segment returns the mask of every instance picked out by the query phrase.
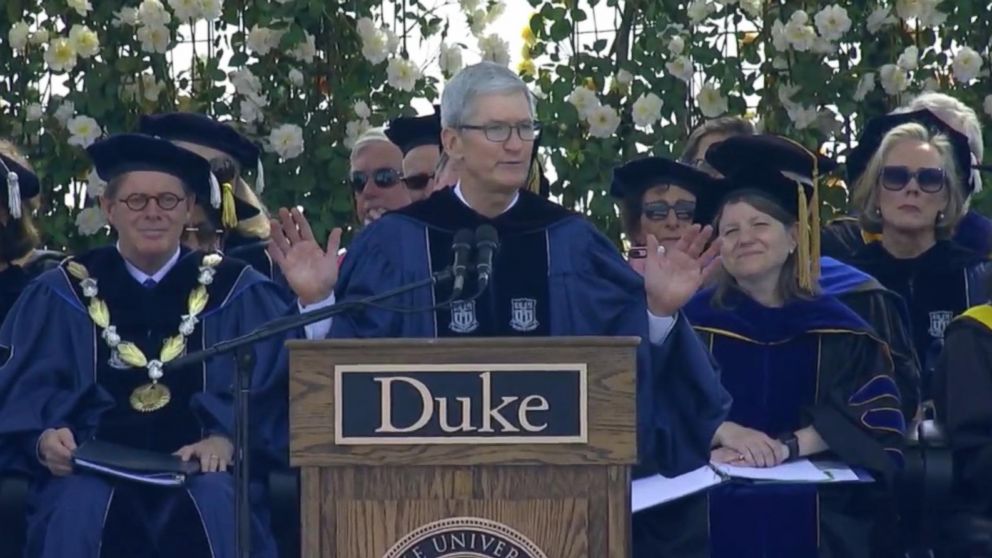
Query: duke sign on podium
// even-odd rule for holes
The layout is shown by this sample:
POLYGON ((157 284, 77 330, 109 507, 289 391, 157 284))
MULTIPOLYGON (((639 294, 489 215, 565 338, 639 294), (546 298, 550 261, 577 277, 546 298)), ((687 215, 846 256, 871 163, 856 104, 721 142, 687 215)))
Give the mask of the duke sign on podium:
POLYGON ((291 342, 291 465, 301 468, 302 546, 304 556, 346 558, 455 558, 469 555, 481 558, 628 558, 630 514, 630 467, 636 460, 635 375, 637 338, 385 339, 291 342))

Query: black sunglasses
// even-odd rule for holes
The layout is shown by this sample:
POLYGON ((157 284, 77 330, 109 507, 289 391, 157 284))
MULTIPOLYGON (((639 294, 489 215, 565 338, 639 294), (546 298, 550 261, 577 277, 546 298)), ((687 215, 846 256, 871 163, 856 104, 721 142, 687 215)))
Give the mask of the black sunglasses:
POLYGON ((403 177, 403 180, 409 189, 414 190, 421 190, 425 189, 430 181, 434 178, 435 174, 431 173, 429 174, 419 174, 403 177))
POLYGON ((363 171, 355 171, 350 175, 351 185, 354 192, 359 193, 363 191, 365 186, 371 178, 377 187, 382 188, 391 188, 400 182, 401 178, 400 173, 396 170, 392 168, 378 168, 370 174, 363 171))
POLYGON ((696 206, 695 202, 682 201, 678 201, 671 205, 663 201, 644 204, 642 212, 649 220, 656 221, 662 221, 668 218, 670 211, 674 211, 677 218, 683 221, 691 221, 694 217, 696 206))
POLYGON ((914 178, 922 192, 936 193, 942 190, 946 182, 946 176, 942 168, 922 167, 912 172, 907 166, 884 166, 881 172, 881 183, 884 188, 891 191, 899 191, 904 189, 914 178))

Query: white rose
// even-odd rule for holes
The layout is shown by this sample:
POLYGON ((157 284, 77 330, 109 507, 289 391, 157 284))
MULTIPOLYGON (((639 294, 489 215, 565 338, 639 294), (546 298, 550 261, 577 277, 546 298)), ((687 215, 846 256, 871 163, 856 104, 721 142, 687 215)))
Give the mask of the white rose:
POLYGON ((247 37, 245 43, 248 50, 260 56, 266 55, 274 48, 278 46, 281 36, 280 34, 269 28, 256 25, 250 29, 247 37))
POLYGON ((791 14, 789 22, 799 26, 806 25, 809 21, 809 16, 805 11, 800 9, 795 11, 791 14))
POLYGON ((581 118, 586 118, 592 111, 600 106, 600 102, 593 91, 583 86, 579 86, 571 93, 567 99, 576 109, 581 118))
POLYGON ((98 174, 95 169, 91 170, 87 176, 87 180, 86 193, 88 198, 93 199, 98 199, 105 192, 107 184, 98 174))
POLYGON ((959 49, 953 60, 952 65, 953 73, 956 81, 965 84, 971 81, 977 77, 982 67, 982 58, 977 52, 969 47, 966 46, 959 49))
POLYGON ((67 129, 70 133, 69 144, 85 148, 91 145, 95 140, 101 136, 102 132, 98 123, 91 117, 84 115, 79 115, 70 119, 67 124, 67 129))
POLYGON ((458 72, 463 67, 462 50, 460 46, 456 44, 449 45, 442 43, 440 47, 439 60, 439 66, 443 74, 450 76, 458 72))
POLYGON ((508 42, 497 34, 493 33, 479 39, 479 46, 482 59, 491 61, 501 65, 508 65, 510 61, 509 48, 508 42))
POLYGON ((777 20, 773 23, 771 32, 773 45, 776 50, 783 52, 789 49, 789 40, 786 34, 786 27, 781 21, 777 20))
POLYGON ((78 231, 85 236, 91 236, 97 233, 108 224, 104 214, 98 207, 86 207, 76 216, 75 223, 78 231))
POLYGON ((199 0, 199 10, 202 17, 208 21, 213 21, 221 17, 223 11, 222 0, 199 0))
POLYGON ((50 36, 49 32, 45 29, 42 28, 35 31, 31 34, 29 38, 29 42, 34 45, 42 45, 48 43, 50 36))
POLYGON ((136 35, 144 52, 165 54, 168 50, 169 44, 171 40, 171 34, 168 28, 163 25, 143 25, 138 27, 136 35))
POLYGON ((202 16, 200 0, 169 0, 169 4, 176 17, 181 21, 189 21, 198 19, 202 16))
POLYGON ((86 16, 87 13, 92 10, 92 6, 89 0, 67 0, 68 6, 76 11, 78 15, 82 16, 86 16))
POLYGON ((632 114, 634 125, 641 127, 646 127, 651 125, 660 120, 663 103, 660 97, 653 93, 648 93, 641 96, 632 106, 632 114))
POLYGON ((271 149, 283 159, 292 159, 298 156, 304 152, 304 142, 302 130, 300 127, 294 124, 284 124, 272 130, 268 138, 271 149))
POLYGON ((228 75, 237 93, 247 96, 254 96, 259 94, 261 89, 261 83, 258 77, 253 74, 249 68, 242 68, 228 75))
POLYGON ((787 113, 794 126, 798 130, 803 130, 807 128, 817 120, 818 113, 815 108, 802 105, 795 105, 787 108, 787 113))
POLYGON ((923 0, 921 13, 919 19, 921 25, 925 27, 939 27, 945 23, 947 18, 947 14, 938 10, 937 7, 943 0, 923 0))
POLYGON ((51 70, 56 73, 68 71, 75 67, 77 63, 77 54, 70 41, 64 38, 57 38, 50 42, 44 56, 46 62, 51 70))
POLYGON ((601 105, 591 110, 587 117, 587 121, 589 125, 589 132, 592 137, 607 138, 614 135, 620 123, 620 118, 617 112, 612 106, 601 105))
POLYGON ((77 54, 84 58, 89 58, 97 54, 100 48, 99 40, 97 34, 86 26, 76 24, 72 26, 69 35, 69 40, 77 54))
POLYGON ((984 98, 983 107, 984 112, 992 118, 992 93, 984 98))
POLYGON ((851 27, 852 23, 846 10, 837 4, 823 8, 814 18, 817 30, 821 36, 831 41, 838 41, 851 27))
POLYGON ((863 75, 858 84, 855 92, 853 96, 853 100, 860 102, 871 92, 875 90, 876 86, 875 79, 875 73, 870 72, 863 75))
POLYGON ((908 89, 909 79, 907 72, 894 64, 886 64, 879 70, 879 80, 884 91, 890 95, 896 95, 908 89))
POLYGON ((687 7, 686 13, 693 24, 698 24, 710 16, 717 8, 707 0, 693 0, 691 4, 687 7))
POLYGON ((797 51, 802 52, 809 51, 813 46, 817 37, 814 28, 811 26, 798 23, 799 19, 795 18, 795 12, 792 19, 785 25, 784 36, 792 47, 797 51))
POLYGON ((164 26, 171 22, 171 16, 162 4, 160 0, 143 0, 139 6, 138 11, 137 18, 140 23, 146 26, 164 26))
POLYGON ((297 87, 302 87, 304 83, 304 74, 299 70, 293 67, 288 74, 288 78, 291 84, 297 87))
POLYGON ((165 83, 158 82, 153 74, 146 73, 141 75, 141 87, 143 92, 143 96, 146 101, 153 102, 157 101, 165 87, 165 83))
POLYGON ((37 121, 42 119, 44 115, 44 108, 40 104, 36 103, 30 103, 25 109, 26 117, 28 121, 37 121))
POLYGON ((362 54, 367 60, 373 64, 378 64, 387 59, 388 55, 386 40, 382 33, 376 30, 372 33, 367 35, 361 35, 362 45, 362 54))
POLYGON ((694 72, 694 68, 690 59, 685 56, 680 56, 665 64, 666 70, 675 77, 687 83, 691 83, 694 72))
POLYGON ((634 77, 632 73, 625 69, 621 69, 617 72, 616 79, 615 77, 617 83, 623 86, 629 86, 633 83, 634 77))
POLYGON ((366 17, 361 17, 356 23, 356 29, 360 37, 365 35, 369 35, 379 32, 374 22, 370 18, 366 17))
POLYGON ((358 138, 371 128, 370 123, 366 120, 357 120, 355 121, 349 121, 346 125, 346 136, 344 142, 345 147, 349 149, 353 148, 358 138))
POLYGON ((470 33, 474 36, 479 37, 485 29, 485 28, 488 23, 485 11, 480 9, 470 12, 466 15, 469 25, 470 33))
POLYGON ((901 68, 908 71, 917 69, 919 58, 919 49, 915 46, 908 46, 899 57, 896 64, 901 68))
POLYGON ((126 25, 131 26, 136 26, 138 22, 138 12, 137 8, 129 7, 125 7, 114 13, 114 17, 112 24, 116 27, 121 27, 126 25))
POLYGON ((866 23, 867 30, 873 35, 878 33, 883 27, 894 24, 896 22, 896 18, 890 14, 890 9, 885 6, 880 6, 873 11, 869 16, 866 23))
POLYGON ((387 81, 391 87, 400 90, 410 92, 414 90, 417 80, 422 76, 419 70, 410 60, 403 58, 393 58, 389 60, 387 67, 387 81))
POLYGON ((304 35, 304 40, 297 44, 289 53, 290 57, 302 62, 309 64, 313 62, 317 53, 314 36, 305 32, 304 35))
POLYGON ((74 117, 75 111, 74 103, 71 101, 64 101, 55 112, 54 116, 62 125, 66 125, 70 118, 74 117))
POLYGON ((923 13, 923 4, 922 0, 897 0, 896 5, 896 12, 898 16, 904 20, 917 18, 923 13))
POLYGON ((371 115, 371 110, 367 103, 363 100, 357 100, 353 108, 356 115, 357 116, 362 119, 368 119, 371 115))
POLYGON ((669 40, 668 46, 668 50, 671 54, 676 56, 681 55, 684 51, 685 44, 684 39, 680 36, 676 35, 669 40))
POLYGON ((784 83, 779 86, 777 94, 779 101, 787 108, 796 105, 792 98, 792 97, 801 90, 800 86, 789 83, 784 83))
POLYGON ((490 4, 489 10, 486 16, 487 23, 493 23, 502 16, 505 12, 506 8, 506 4, 502 0, 498 0, 495 2, 490 4))
POLYGON ((261 122, 264 118, 260 107, 250 99, 242 99, 239 103, 239 117, 244 122, 250 124, 261 122))
POLYGON ((396 33, 387 27, 383 28, 382 32, 385 38, 387 51, 391 54, 395 53, 398 49, 400 44, 400 40, 396 33))
POLYGON ((740 3, 741 9, 749 16, 753 19, 758 19, 762 17, 763 4, 763 0, 741 0, 740 3))
POLYGON ((30 34, 30 30, 28 24, 23 21, 19 21, 12 25, 8 33, 8 39, 11 49, 15 51, 22 51, 26 48, 30 34))
POLYGON ((459 0, 459 3, 463 11, 468 12, 478 9, 481 0, 459 0))
POLYGON ((723 114, 728 111, 728 101, 720 92, 717 88, 710 84, 706 84, 701 89, 695 98, 702 114, 708 118, 714 118, 723 114))

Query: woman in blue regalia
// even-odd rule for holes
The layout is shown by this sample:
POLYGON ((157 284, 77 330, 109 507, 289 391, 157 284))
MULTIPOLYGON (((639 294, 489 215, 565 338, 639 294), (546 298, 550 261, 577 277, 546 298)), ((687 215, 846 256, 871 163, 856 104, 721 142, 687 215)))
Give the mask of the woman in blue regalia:
POLYGON ((737 465, 766 468, 802 457, 828 456, 871 471, 877 483, 838 486, 725 484, 708 493, 708 524, 711 556, 762 557, 869 556, 879 545, 876 517, 885 485, 901 462, 900 444, 904 428, 901 400, 888 350, 864 321, 834 297, 818 293, 815 245, 808 221, 808 207, 815 204, 816 156, 787 139, 770 136, 733 137, 711 148, 706 157, 715 168, 736 169, 721 186, 721 196, 714 223, 720 237, 723 267, 712 286, 698 293, 686 308, 686 315, 721 367, 723 384, 734 398, 730 413, 713 438, 712 460, 737 465), (733 161, 775 161, 761 166, 737 164, 733 161))

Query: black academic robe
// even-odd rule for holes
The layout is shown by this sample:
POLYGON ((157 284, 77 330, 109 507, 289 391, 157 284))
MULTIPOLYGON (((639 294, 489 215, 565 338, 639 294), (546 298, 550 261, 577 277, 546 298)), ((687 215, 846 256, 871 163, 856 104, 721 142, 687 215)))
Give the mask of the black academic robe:
POLYGON ((59 252, 36 250, 32 258, 22 266, 12 265, 0 272, 0 323, 2 323, 22 292, 33 279, 42 273, 57 266, 65 256, 59 252))
MULTIPOLYGON (((880 235, 863 232, 857 218, 852 216, 843 216, 832 221, 823 229, 821 237, 822 242, 821 247, 822 253, 840 259, 844 259, 856 253, 867 243, 877 241, 880 235)), ((960 221, 955 231, 953 239, 957 244, 982 256, 992 256, 992 220, 980 214, 973 210, 969 210, 960 221)))
MULTIPOLYGON (((35 456, 38 437, 46 428, 70 428, 78 444, 94 438, 160 452, 171 452, 214 433, 234 439, 232 387, 234 368, 232 358, 218 357, 208 363, 168 372, 161 382, 172 390, 172 401, 154 412, 136 412, 128 402, 132 389, 149 381, 145 371, 119 366, 88 314, 80 285, 63 264, 29 285, 0 331, 0 470, 31 475, 26 557, 88 557, 141 554, 137 551, 156 547, 165 555, 234 557, 233 479, 227 472, 194 476, 182 489, 161 489, 113 481, 81 472, 54 478, 35 456)), ((189 294, 196 285, 203 254, 183 249, 176 265, 154 289, 146 289, 133 280, 115 247, 94 250, 77 258, 97 281, 99 292, 122 339, 136 343, 146 355, 157 355, 163 339, 176 334, 189 294)), ((217 267, 213 281, 207 288, 209 300, 193 333, 186 338, 189 352, 247 333, 265 322, 291 312, 271 283, 239 261, 226 258, 217 267)), ((252 377, 252 420, 250 434, 257 473, 262 476, 271 465, 285 463, 288 444, 287 361, 281 338, 256 345, 257 366, 252 377)), ((258 556, 275 556, 265 508, 258 501, 253 508, 253 536, 258 556)))
POLYGON ((723 484, 708 493, 708 521, 696 517, 695 528, 708 527, 712 557, 844 557, 869 556, 878 535, 875 524, 879 494, 902 464, 901 444, 905 427, 900 395, 887 348, 858 316, 830 295, 791 302, 780 309, 763 307, 738 291, 728 292, 724 308, 714 308, 711 289, 700 292, 684 310, 721 367, 723 383, 734 399, 728 420, 774 437, 812 425, 837 457, 848 464, 871 470, 879 482, 875 485, 821 486, 811 485, 723 484))
MULTIPOLYGON (((724 417, 729 402, 708 355, 682 316, 678 318, 665 343, 658 347, 648 343, 648 318, 643 280, 624 261, 615 247, 584 218, 529 192, 521 191, 516 205, 495 219, 488 219, 468 208, 450 187, 404 209, 387 214, 363 230, 349 248, 336 288, 337 301, 354 300, 428 278, 431 273, 445 268, 451 260, 451 244, 455 231, 488 223, 497 229, 501 242, 490 287, 473 303, 456 303, 449 309, 407 313, 378 308, 334 318, 330 334, 333 338, 523 336, 640 336, 637 377, 638 448, 642 474, 660 471, 670 475, 690 471, 706 462, 713 433, 724 417)), ((449 296, 450 285, 416 290, 389 300, 390 307, 428 308, 449 296)))
POLYGON ((943 345, 944 331, 953 318, 970 307, 988 301, 992 267, 992 262, 951 241, 938 241, 933 247, 916 258, 898 259, 889 254, 879 242, 869 243, 843 261, 874 277, 887 288, 900 295, 907 303, 914 347, 921 366, 921 395, 924 402, 931 399, 931 378, 943 345))

